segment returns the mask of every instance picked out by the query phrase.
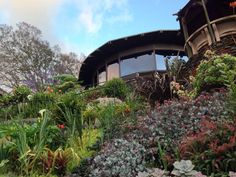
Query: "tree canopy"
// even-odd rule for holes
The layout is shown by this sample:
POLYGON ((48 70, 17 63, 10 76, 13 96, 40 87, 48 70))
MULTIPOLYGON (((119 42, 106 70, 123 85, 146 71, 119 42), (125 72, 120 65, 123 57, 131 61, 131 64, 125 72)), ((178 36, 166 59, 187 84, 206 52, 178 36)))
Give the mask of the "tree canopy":
MULTIPOLYGON (((61 74, 69 74, 76 75, 78 74, 81 61, 77 55, 73 53, 66 54, 62 54, 59 47, 51 47, 48 42, 42 39, 42 32, 37 28, 29 24, 24 22, 17 24, 15 30, 12 26, 4 25, 0 25, 0 86, 4 86, 9 88, 13 88, 23 84, 28 86, 34 90, 42 90, 45 84, 50 84, 53 82, 53 78, 61 74)), ((81 58, 85 58, 81 54, 81 58)))

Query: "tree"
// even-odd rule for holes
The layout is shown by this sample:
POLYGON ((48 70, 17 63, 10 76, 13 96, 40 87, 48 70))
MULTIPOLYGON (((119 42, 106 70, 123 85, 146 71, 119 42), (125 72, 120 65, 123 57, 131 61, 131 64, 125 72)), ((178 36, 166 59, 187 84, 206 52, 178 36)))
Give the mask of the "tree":
POLYGON ((78 57, 75 53, 71 52, 68 54, 64 54, 60 53, 58 57, 57 64, 55 66, 55 72, 61 75, 62 74, 69 74, 77 77, 79 74, 79 70, 81 66, 81 60, 82 62, 85 58, 85 55, 82 54, 78 57))
POLYGON ((16 25, 16 29, 14 31, 13 27, 6 25, 0 25, 0 85, 10 88, 16 87, 20 85, 24 84, 28 86, 32 89, 36 91, 42 90, 45 84, 53 83, 53 77, 62 74, 77 74, 76 71, 78 72, 80 63, 76 55, 72 53, 68 54, 61 54, 58 47, 51 48, 48 42, 42 39, 42 32, 37 28, 29 24, 23 22, 16 25))

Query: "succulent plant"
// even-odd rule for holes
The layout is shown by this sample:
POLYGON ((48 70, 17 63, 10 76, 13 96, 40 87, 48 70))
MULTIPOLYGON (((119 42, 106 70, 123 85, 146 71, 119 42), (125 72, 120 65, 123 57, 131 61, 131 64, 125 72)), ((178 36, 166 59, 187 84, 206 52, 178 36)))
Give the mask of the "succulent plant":
POLYGON ((154 169, 147 169, 147 171, 143 172, 139 172, 137 176, 135 177, 168 177, 165 175, 165 171, 162 170, 157 168, 152 168, 154 169))
POLYGON ((121 139, 116 139, 106 145, 105 146, 101 152, 100 155, 96 156, 93 160, 91 168, 92 170, 89 176, 92 177, 131 177, 136 176, 139 171, 144 171, 144 156, 145 148, 141 145, 135 142, 129 142, 125 140, 121 139))
POLYGON ((182 161, 177 161, 173 164, 174 166, 174 170, 170 173, 176 176, 185 177, 189 177, 187 176, 191 177, 196 175, 197 173, 197 171, 193 170, 194 168, 194 166, 190 160, 180 160, 182 161))
POLYGON ((229 173, 229 177, 236 177, 236 172, 234 172, 230 171, 229 173))
POLYGON ((172 152, 174 150, 172 148, 177 146, 186 135, 190 133, 199 131, 201 126, 201 121, 205 120, 211 120, 215 122, 222 122, 227 119, 230 113, 227 108, 228 93, 224 91, 225 92, 217 92, 212 94, 208 93, 204 93, 197 98, 193 100, 187 101, 168 101, 163 105, 158 106, 153 112, 146 116, 138 116, 136 120, 137 120, 135 125, 128 125, 127 123, 125 128, 129 131, 124 136, 124 138, 130 141, 135 141, 141 144, 145 147, 147 156, 146 160, 151 162, 158 161, 157 143, 160 143, 168 152, 172 152))

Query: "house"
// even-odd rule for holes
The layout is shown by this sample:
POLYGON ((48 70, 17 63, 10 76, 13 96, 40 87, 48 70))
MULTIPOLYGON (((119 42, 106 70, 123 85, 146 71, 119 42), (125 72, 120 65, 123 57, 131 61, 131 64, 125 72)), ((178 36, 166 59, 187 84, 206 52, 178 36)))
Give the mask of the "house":
POLYGON ((185 68, 190 70, 197 66, 202 59, 205 51, 209 49, 217 51, 219 53, 229 53, 236 56, 236 15, 235 13, 236 1, 230 0, 190 0, 179 12, 175 14, 180 24, 180 29, 174 30, 159 30, 125 37, 107 42, 89 55, 85 60, 80 70, 79 79, 82 83, 83 86, 95 85, 100 84, 115 77, 120 77, 126 79, 134 77, 136 73, 143 75, 148 75, 156 71, 161 72, 165 72, 166 70, 164 61, 167 56, 174 57, 172 56, 188 57, 189 59, 185 67, 185 68))

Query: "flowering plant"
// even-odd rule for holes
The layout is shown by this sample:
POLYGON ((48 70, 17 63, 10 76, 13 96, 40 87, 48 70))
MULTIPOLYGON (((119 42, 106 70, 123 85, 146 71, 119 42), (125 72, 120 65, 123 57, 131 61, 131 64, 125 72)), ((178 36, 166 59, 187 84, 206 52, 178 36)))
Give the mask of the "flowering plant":
POLYGON ((230 7, 236 8, 234 7, 236 7, 236 1, 232 2, 229 3, 230 7))
POLYGON ((64 129, 65 127, 65 125, 63 124, 58 124, 57 127, 61 129, 64 129))

